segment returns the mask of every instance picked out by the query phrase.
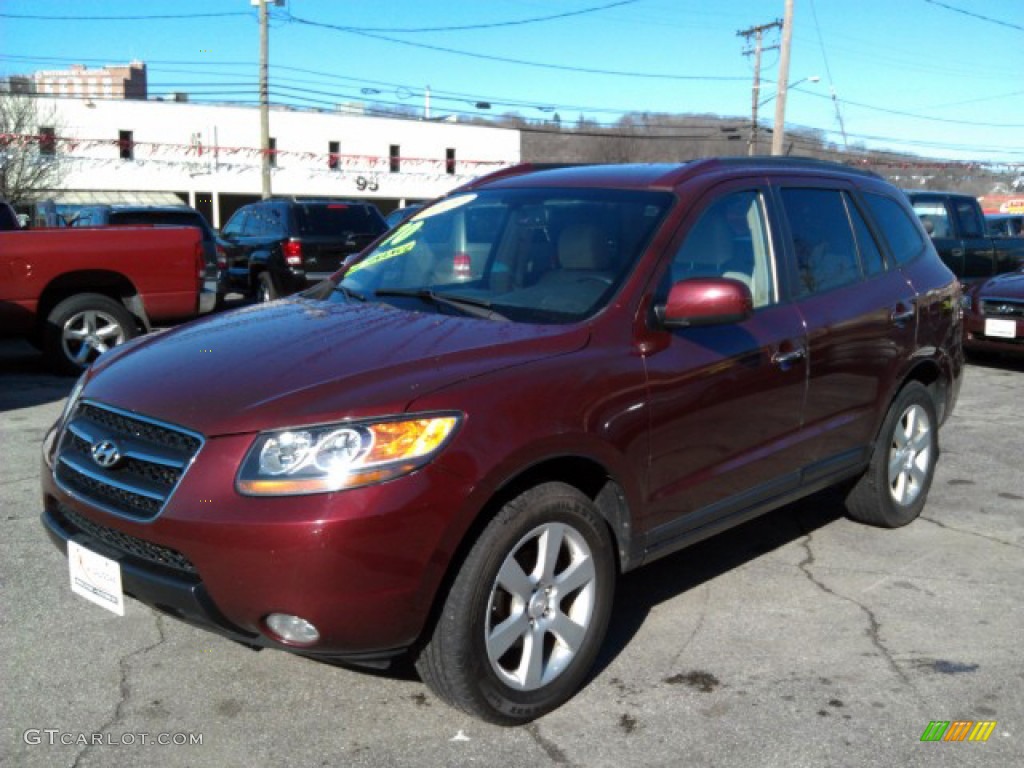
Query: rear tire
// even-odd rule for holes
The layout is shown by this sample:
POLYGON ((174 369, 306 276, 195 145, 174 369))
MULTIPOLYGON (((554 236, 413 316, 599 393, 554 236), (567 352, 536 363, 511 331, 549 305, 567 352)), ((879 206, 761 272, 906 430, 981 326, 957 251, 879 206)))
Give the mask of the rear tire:
POLYGON ((262 272, 257 276, 256 295, 256 301, 259 303, 266 303, 278 299, 278 293, 274 285, 270 274, 266 272, 262 272))
POLYGON ((933 477, 939 453, 938 436, 938 421, 933 400, 928 390, 920 382, 912 381, 903 388, 890 407, 876 442, 868 468, 851 489, 845 501, 850 518, 864 523, 889 528, 904 526, 918 517, 923 509, 933 477))
POLYGON ((444 701, 483 720, 504 725, 524 724, 560 706, 575 693, 588 675, 605 636, 613 600, 616 573, 610 532, 589 498, 568 484, 551 482, 532 488, 504 506, 479 536, 455 578, 431 637, 415 663, 423 680, 444 701))
POLYGON ((134 318, 123 305, 106 295, 91 293, 84 293, 69 297, 55 306, 48 316, 43 333, 43 350, 51 366, 61 374, 78 375, 104 352, 136 336, 137 326, 134 318))

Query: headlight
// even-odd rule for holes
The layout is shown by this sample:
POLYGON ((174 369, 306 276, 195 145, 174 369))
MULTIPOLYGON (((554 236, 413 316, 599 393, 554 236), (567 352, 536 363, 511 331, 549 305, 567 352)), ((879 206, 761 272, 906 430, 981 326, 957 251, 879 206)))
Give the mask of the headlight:
POLYGON ((960 301, 961 309, 966 312, 970 312, 972 308, 972 298, 970 294, 963 294, 960 301))
POLYGON ((60 417, 57 423, 59 425, 63 425, 73 412, 80 398, 86 382, 88 371, 85 371, 79 378, 69 394, 60 417))
POLYGON ((48 467, 52 468, 53 462, 53 452, 56 446, 56 439, 72 414, 79 401, 86 382, 88 372, 84 372, 79 378, 67 398, 60 416, 44 437, 43 446, 43 453, 48 467))
POLYGON ((256 438, 240 468, 236 483, 237 490, 244 495, 265 496, 298 495, 337 491, 389 480, 411 472, 427 463, 443 448, 459 424, 460 418, 457 414, 430 414, 412 418, 366 422, 356 422, 298 428, 262 433, 256 438))

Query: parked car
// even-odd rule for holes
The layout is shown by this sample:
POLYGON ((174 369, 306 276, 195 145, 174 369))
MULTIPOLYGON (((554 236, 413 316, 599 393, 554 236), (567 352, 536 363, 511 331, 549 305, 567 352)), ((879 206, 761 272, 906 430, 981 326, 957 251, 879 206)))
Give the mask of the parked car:
POLYGON ((423 209, 424 204, 412 204, 404 207, 395 209, 386 215, 385 219, 389 229, 393 228, 416 213, 423 209))
POLYGON ((193 226, 201 232, 206 270, 204 277, 206 290, 216 295, 218 304, 222 303, 226 290, 225 264, 219 264, 214 231, 200 211, 188 206, 113 205, 106 204, 86 207, 77 212, 69 225, 76 228, 102 226, 193 226))
POLYGON ((73 589, 108 608, 120 609, 125 594, 248 645, 370 665, 411 653, 424 680, 441 699, 485 720, 506 724, 527 722, 562 704, 586 681, 608 628, 617 576, 827 486, 842 485, 851 518, 887 528, 911 523, 925 504, 939 454, 938 433, 958 398, 963 363, 959 283, 937 254, 905 197, 878 176, 829 163, 787 158, 736 158, 684 164, 507 169, 465 186, 422 211, 345 265, 343 272, 290 299, 208 319, 115 349, 85 373, 44 444, 43 523, 59 548, 69 552, 73 589))
POLYGON ((983 283, 975 284, 965 291, 963 300, 964 312, 964 346, 968 351, 1001 353, 1017 355, 1024 354, 1024 271, 999 275, 983 283))
POLYGON ((986 223, 988 230, 990 236, 996 238, 1009 237, 1024 238, 1024 214, 986 214, 986 223))
POLYGON ((173 227, 158 231, 151 228, 120 227, 83 229, 43 229, 0 232, 0 335, 24 336, 43 350, 52 366, 62 373, 79 373, 100 355, 157 323, 193 318, 213 309, 216 295, 206 287, 203 243, 194 227, 173 227))
POLYGON ((386 222, 374 204, 358 201, 320 200, 302 200, 286 198, 274 198, 241 207, 220 231, 219 248, 227 267, 227 283, 230 290, 242 292, 263 302, 300 291, 335 272, 347 256, 360 251, 388 229, 386 222))
POLYGON ((907 192, 915 210, 944 262, 964 283, 985 280, 996 274, 1015 271, 1024 267, 1024 237, 994 237, 989 234, 981 208, 976 198, 966 195, 934 191, 920 192, 907 192))

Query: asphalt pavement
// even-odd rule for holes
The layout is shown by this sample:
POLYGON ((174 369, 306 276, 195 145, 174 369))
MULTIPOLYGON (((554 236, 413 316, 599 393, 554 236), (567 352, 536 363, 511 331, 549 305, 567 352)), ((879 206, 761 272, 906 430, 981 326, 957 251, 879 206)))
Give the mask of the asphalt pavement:
POLYGON ((0 766, 127 766, 531 766, 999 766, 1024 765, 1024 415, 1024 361, 972 363, 968 368, 959 405, 941 433, 942 458, 923 518, 895 532, 848 522, 836 493, 819 494, 637 571, 621 580, 609 635, 593 678, 566 706, 526 727, 508 729, 485 725, 447 707, 405 669, 382 675, 327 665, 276 651, 255 652, 169 618, 129 599, 124 618, 105 611, 70 592, 67 565, 40 526, 40 444, 74 381, 49 375, 35 351, 22 342, 0 342, 0 643, 3 688, 0 723, 0 766), (988 741, 921 741, 932 721, 987 723, 988 741))

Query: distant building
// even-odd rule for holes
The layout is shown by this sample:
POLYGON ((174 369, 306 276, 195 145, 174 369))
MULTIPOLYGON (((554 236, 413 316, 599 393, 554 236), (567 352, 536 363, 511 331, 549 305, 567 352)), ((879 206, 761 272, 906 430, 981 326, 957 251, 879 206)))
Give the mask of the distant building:
POLYGON ((34 82, 31 76, 25 76, 13 75, 4 79, 4 90, 8 93, 15 94, 30 95, 35 93, 35 89, 34 82))
MULTIPOLYGON (((183 202, 198 208, 216 228, 224 224, 237 208, 260 198, 262 157, 258 109, 254 107, 202 104, 176 99, 138 101, 112 98, 65 97, 37 96, 40 114, 53 115, 49 123, 39 125, 40 146, 62 161, 65 171, 59 186, 47 195, 62 215, 82 206, 106 203, 164 204, 183 202)), ((274 195, 370 200, 385 213, 412 202, 429 200, 442 195, 476 177, 520 162, 521 133, 517 130, 490 126, 366 115, 354 106, 336 111, 279 107, 270 109, 270 147, 274 195)))
POLYGON ((59 97, 130 100, 147 100, 147 78, 145 62, 133 61, 129 64, 122 66, 109 66, 91 70, 82 65, 74 65, 68 70, 37 71, 33 77, 37 94, 59 97))

